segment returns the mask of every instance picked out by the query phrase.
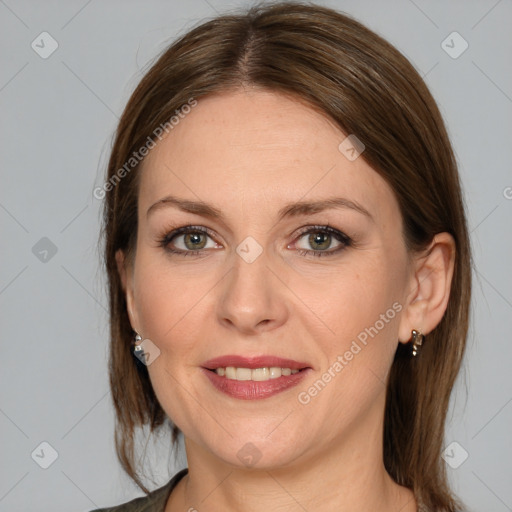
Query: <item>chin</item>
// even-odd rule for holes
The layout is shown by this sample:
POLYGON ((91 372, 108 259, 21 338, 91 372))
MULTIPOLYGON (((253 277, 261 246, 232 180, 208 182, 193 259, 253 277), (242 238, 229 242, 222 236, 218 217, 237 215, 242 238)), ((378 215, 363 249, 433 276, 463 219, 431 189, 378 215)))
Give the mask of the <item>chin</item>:
POLYGON ((253 435, 241 436, 238 441, 231 438, 225 440, 226 442, 222 450, 219 450, 219 445, 211 446, 211 452, 227 464, 239 469, 250 469, 273 470, 280 468, 286 467, 299 457, 303 451, 303 444, 298 442, 298 437, 288 436, 284 439, 270 439, 267 434, 260 437, 253 435))

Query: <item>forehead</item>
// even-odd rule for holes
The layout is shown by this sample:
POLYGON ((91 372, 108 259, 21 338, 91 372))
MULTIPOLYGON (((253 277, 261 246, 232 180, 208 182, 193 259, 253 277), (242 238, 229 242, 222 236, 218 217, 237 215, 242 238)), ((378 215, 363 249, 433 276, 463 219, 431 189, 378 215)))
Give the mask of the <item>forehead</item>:
POLYGON ((334 195, 343 195, 353 200, 371 205, 374 215, 396 215, 397 205, 392 192, 386 182, 361 158, 350 161, 338 147, 347 136, 330 119, 298 100, 275 92, 250 90, 233 92, 201 98, 198 103, 147 156, 143 164, 139 200, 141 211, 146 211, 152 204, 168 194, 194 200, 204 200, 217 205, 224 210, 251 209, 255 212, 265 210, 267 206, 307 199, 316 199, 334 195))

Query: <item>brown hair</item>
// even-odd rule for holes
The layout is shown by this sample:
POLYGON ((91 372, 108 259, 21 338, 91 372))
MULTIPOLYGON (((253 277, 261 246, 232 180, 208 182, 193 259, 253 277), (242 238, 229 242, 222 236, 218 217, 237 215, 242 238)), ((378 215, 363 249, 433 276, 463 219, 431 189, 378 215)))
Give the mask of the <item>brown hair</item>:
POLYGON ((134 436, 136 427, 149 426, 151 433, 166 423, 172 428, 172 443, 180 432, 165 415, 152 388, 146 367, 133 357, 129 346, 133 337, 115 257, 116 251, 123 250, 128 259, 133 258, 137 233, 138 165, 114 183, 112 179, 159 125, 163 125, 190 99, 250 86, 287 94, 299 101, 304 101, 333 120, 345 134, 355 134, 366 145, 362 157, 391 185, 399 204, 404 222, 404 240, 410 252, 424 249, 438 232, 448 232, 454 237, 456 246, 455 268, 447 311, 440 323, 429 336, 418 358, 406 357, 399 343, 388 381, 383 443, 385 467, 396 482, 411 489, 426 508, 438 511, 457 511, 461 504, 450 493, 441 454, 449 397, 463 357, 468 326, 471 280, 471 257, 463 202, 455 160, 441 115, 423 80, 404 56, 386 41, 356 21, 331 9, 302 3, 289 2, 258 5, 241 14, 227 14, 208 21, 191 30, 171 45, 150 68, 130 98, 119 123, 108 167, 104 217, 105 261, 109 284, 111 346, 109 371, 112 396, 116 414, 116 448, 120 462, 130 477, 146 492, 135 463, 134 436))

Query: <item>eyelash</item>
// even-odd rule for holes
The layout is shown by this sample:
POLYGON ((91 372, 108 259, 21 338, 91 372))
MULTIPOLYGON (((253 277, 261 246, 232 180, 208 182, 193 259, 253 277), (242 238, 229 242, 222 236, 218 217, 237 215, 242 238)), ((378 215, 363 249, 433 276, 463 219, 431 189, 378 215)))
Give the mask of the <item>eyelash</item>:
MULTIPOLYGON (((316 233, 326 233, 332 236, 336 240, 342 244, 334 250, 319 251, 302 249, 296 249, 301 256, 306 256, 321 257, 334 255, 353 245, 353 240, 342 232, 327 225, 316 225, 304 227, 300 230, 296 237, 296 241, 307 234, 316 233)), ((205 234, 213 238, 215 234, 210 230, 201 226, 193 226, 191 225, 178 228, 166 234, 159 239, 159 246, 163 248, 168 252, 172 254, 177 254, 185 256, 199 256, 205 249, 186 251, 169 247, 174 238, 184 234, 197 233, 205 234)))

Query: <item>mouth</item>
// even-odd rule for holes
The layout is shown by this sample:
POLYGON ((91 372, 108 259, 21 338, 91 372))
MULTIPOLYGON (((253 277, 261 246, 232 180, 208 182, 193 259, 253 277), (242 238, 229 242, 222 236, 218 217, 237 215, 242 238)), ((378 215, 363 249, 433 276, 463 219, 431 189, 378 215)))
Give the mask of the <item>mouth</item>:
POLYGON ((298 384, 312 368, 308 363, 272 356, 260 356, 247 358, 242 356, 230 355, 216 358, 205 362, 201 368, 215 388, 223 393, 239 399, 257 399, 269 397, 286 390, 298 384))

